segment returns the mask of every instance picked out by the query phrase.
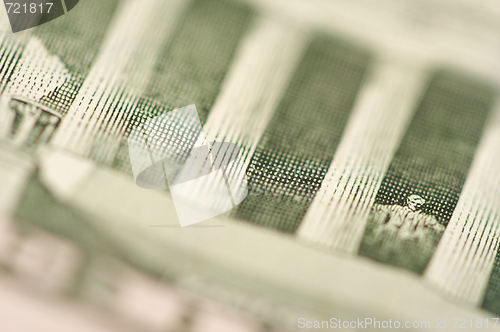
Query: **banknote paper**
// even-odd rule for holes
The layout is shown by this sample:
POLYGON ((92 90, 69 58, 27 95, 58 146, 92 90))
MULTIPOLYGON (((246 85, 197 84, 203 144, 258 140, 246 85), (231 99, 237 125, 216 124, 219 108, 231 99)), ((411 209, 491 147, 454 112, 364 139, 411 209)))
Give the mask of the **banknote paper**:
MULTIPOLYGON (((74 312, 87 312, 86 305, 103 308, 98 315, 114 330, 196 331, 277 331, 295 329, 299 318, 322 321, 337 316, 349 322, 366 316, 382 320, 429 321, 431 331, 447 317, 447 329, 454 329, 452 318, 465 319, 470 330, 480 330, 500 312, 498 207, 500 187, 497 165, 499 122, 495 76, 500 38, 497 13, 479 6, 480 23, 466 10, 470 4, 460 4, 452 11, 445 0, 436 5, 423 1, 413 8, 388 0, 376 5, 365 0, 329 2, 201 0, 82 0, 64 15, 31 30, 0 35, 0 261, 5 285, 34 284, 62 297, 71 295, 77 303, 74 312), (128 145, 135 127, 187 105, 195 105, 208 142, 234 143, 241 147, 241 162, 233 169, 239 180, 248 177, 248 197, 225 215, 181 230, 169 190, 143 190, 135 185, 128 145), (463 23, 464 31, 457 29, 450 16, 463 23)), ((5 14, 2 28, 10 25, 5 14)), ((45 308, 55 305, 47 299, 45 308)))
POLYGON ((253 156, 249 167, 250 187, 253 192, 237 209, 234 217, 289 233, 294 233, 319 187, 339 141, 357 92, 369 64, 369 55, 364 52, 326 37, 316 37, 308 47, 273 117, 270 121, 253 156), (281 206, 288 206, 284 211, 281 206))
POLYGON ((481 86, 462 78, 443 73, 436 73, 432 78, 422 98, 382 183, 377 195, 359 251, 361 255, 392 264, 408 268, 419 273, 423 272, 455 208, 492 103, 493 94, 491 88, 481 86))

